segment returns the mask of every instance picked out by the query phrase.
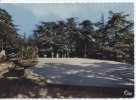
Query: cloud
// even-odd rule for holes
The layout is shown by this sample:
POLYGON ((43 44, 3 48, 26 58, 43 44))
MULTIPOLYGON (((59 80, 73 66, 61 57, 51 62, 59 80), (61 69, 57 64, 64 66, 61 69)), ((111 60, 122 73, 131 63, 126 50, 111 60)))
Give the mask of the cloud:
POLYGON ((113 10, 111 11, 118 12, 122 12, 122 11, 128 14, 131 14, 130 18, 133 20, 134 12, 133 8, 133 4, 127 3, 81 3, 73 3, 51 4, 30 4, 25 3, 23 4, 14 3, 12 4, 6 4, 2 3, 4 4, 0 4, 0 8, 2 8, 6 10, 11 14, 14 21, 16 25, 19 25, 21 30, 20 32, 22 33, 25 32, 29 35, 30 34, 32 34, 32 30, 35 29, 35 25, 38 24, 39 24, 40 21, 54 21, 63 20, 70 17, 78 17, 78 22, 80 22, 87 19, 91 20, 92 22, 96 22, 100 20, 101 20, 101 14, 104 13, 105 19, 106 21, 108 17, 108 11, 113 10))
POLYGON ((59 18, 63 19, 69 17, 76 16, 74 15, 79 15, 83 12, 81 12, 82 10, 82 6, 77 5, 73 4, 75 5, 67 4, 57 4, 59 5, 55 4, 44 4, 46 5, 40 4, 42 5, 24 5, 24 8, 27 9, 32 12, 34 16, 39 17, 44 17, 55 18, 59 18))
POLYGON ((22 8, 26 10, 29 10, 35 17, 39 18, 43 18, 50 21, 53 20, 51 21, 58 19, 65 19, 69 17, 79 17, 81 19, 90 19, 95 20, 96 18, 100 18, 101 13, 104 13, 106 17, 107 15, 108 17, 108 11, 112 10, 113 11, 117 12, 121 12, 123 11, 132 15, 130 16, 133 16, 133 8, 132 4, 128 3, 88 3, 90 4, 84 3, 86 4, 14 4, 17 6, 22 8))

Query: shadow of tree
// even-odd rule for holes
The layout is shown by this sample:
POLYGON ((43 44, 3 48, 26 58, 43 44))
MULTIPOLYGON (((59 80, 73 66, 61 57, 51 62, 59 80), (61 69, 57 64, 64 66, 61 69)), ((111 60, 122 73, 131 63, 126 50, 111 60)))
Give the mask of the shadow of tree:
POLYGON ((34 67, 33 72, 46 77, 47 78, 51 80, 55 83, 61 84, 78 85, 97 86, 110 87, 123 86, 127 86, 131 84, 132 86, 134 83, 134 67, 129 65, 123 64, 113 64, 105 62, 100 62, 102 63, 95 63, 88 65, 88 63, 85 67, 85 62, 83 66, 82 65, 62 64, 46 64, 45 67, 35 68, 34 67))
POLYGON ((32 80, 24 78, 16 79, 1 78, 0 81, 0 97, 3 98, 14 98, 20 95, 20 97, 26 97, 24 96, 29 97, 39 97, 39 90, 43 87, 39 85, 32 80))
POLYGON ((3 98, 95 98, 112 97, 116 98, 125 97, 133 97, 134 94, 130 95, 132 96, 127 96, 123 95, 123 91, 127 89, 129 91, 134 91, 133 88, 115 88, 91 87, 77 86, 61 85, 49 84, 42 86, 36 83, 32 80, 23 78, 21 79, 9 79, 1 78, 0 81, 0 97, 3 98))
MULTIPOLYGON (((61 95, 67 98, 72 98, 70 97, 77 98, 110 98, 108 97, 113 98, 119 98, 123 97, 124 98, 133 97, 134 95, 134 87, 113 87, 115 88, 111 87, 103 87, 87 86, 79 86, 65 85, 49 84, 48 85, 49 89, 50 88, 48 91, 49 96, 51 94, 52 94, 53 91, 60 94, 61 95), (131 95, 124 95, 124 92, 125 90, 129 91, 129 92, 133 94, 131 95), (60 87, 62 88, 57 88, 60 87), (55 91, 54 90, 55 88, 55 91)), ((57 96, 58 98, 58 96, 56 93, 55 97, 57 96)))
MULTIPOLYGON (((76 90, 83 91, 81 90, 86 88, 84 87, 88 87, 88 89, 86 91, 90 90, 89 91, 91 94, 91 96, 96 93, 99 94, 95 97, 98 97, 104 95, 104 97, 108 96, 113 97, 111 96, 115 96, 115 97, 120 95, 121 97, 123 96, 123 92, 124 90, 128 90, 133 93, 134 93, 134 66, 126 64, 121 64, 123 63, 114 64, 105 62, 101 62, 99 63, 84 63, 80 65, 72 64, 67 64, 61 63, 63 64, 55 63, 47 63, 46 62, 45 67, 35 68, 34 67, 33 72, 45 77, 51 81, 47 83, 50 85, 57 85, 63 86, 64 84, 64 88, 72 86, 75 87, 71 89, 71 93, 75 94, 73 89, 76 87, 80 87, 85 86, 82 88, 74 89, 76 90)), ((85 91, 83 92, 87 93, 85 91)), ((65 90, 67 89, 63 89, 65 90)))
POLYGON ((130 81, 130 79, 134 80, 133 66, 122 65, 118 64, 113 64, 102 62, 104 63, 95 63, 88 65, 83 66, 67 64, 47 64, 46 69, 45 67, 39 68, 34 68, 33 71, 34 72, 40 75, 47 77, 49 76, 52 80, 58 80, 63 83, 63 82, 67 83, 71 81, 68 80, 70 79, 75 82, 74 83, 74 84, 78 83, 83 84, 81 83, 87 84, 87 82, 93 82, 93 84, 98 84, 96 83, 103 84, 107 84, 107 82, 109 82, 114 83, 110 85, 115 85, 117 81, 117 83, 121 83, 121 87, 113 87, 115 86, 104 87, 89 85, 91 86, 77 86, 73 85, 73 83, 68 85, 66 84, 57 84, 53 83, 42 85, 41 86, 38 82, 31 79, 23 78, 16 79, 2 78, 0 80, 0 97, 3 98, 89 98, 93 98, 98 97, 96 98, 109 97, 133 97, 134 95, 134 85, 129 86, 125 85, 122 85, 122 81, 134 83, 130 81), (126 90, 133 94, 131 95, 124 95, 124 93, 125 89, 126 90))

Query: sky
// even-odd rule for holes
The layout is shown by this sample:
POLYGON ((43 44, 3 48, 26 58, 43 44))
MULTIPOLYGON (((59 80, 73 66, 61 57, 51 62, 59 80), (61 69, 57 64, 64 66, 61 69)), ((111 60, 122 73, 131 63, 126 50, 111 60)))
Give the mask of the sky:
POLYGON ((52 21, 64 20, 71 17, 76 17, 76 19, 80 22, 87 19, 93 21, 91 22, 96 22, 100 20, 101 20, 101 15, 104 14, 105 18, 105 22, 108 18, 108 13, 109 11, 118 12, 123 12, 130 15, 129 19, 132 20, 134 15, 133 12, 134 12, 133 5, 132 3, 81 3, 77 3, 73 4, 68 3, 62 4, 23 4, 19 4, 15 3, 17 4, 0 4, 0 8, 5 9, 12 17, 13 21, 15 25, 18 25, 19 31, 20 34, 24 33, 28 36, 32 34, 34 29, 36 28, 36 25, 43 21, 47 22, 52 21))

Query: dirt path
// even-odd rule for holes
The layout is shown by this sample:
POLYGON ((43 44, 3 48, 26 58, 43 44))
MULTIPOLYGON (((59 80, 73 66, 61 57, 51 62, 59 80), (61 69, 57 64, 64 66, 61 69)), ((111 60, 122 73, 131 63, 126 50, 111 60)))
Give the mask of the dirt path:
POLYGON ((35 73, 42 76, 47 78, 48 79, 48 83, 62 85, 68 85, 83 86, 87 86, 106 87, 116 87, 133 86, 134 84, 134 67, 131 65, 118 62, 101 60, 90 59, 76 58, 39 58, 39 62, 36 68, 34 68, 34 73, 35 73))
MULTIPOLYGON (((47 82, 46 77, 45 79, 37 76, 31 76, 31 74, 30 74, 25 78, 14 79, 10 78, 0 78, 0 98, 103 98, 103 97, 107 98, 112 97, 112 98, 129 97, 133 97, 134 95, 134 87, 105 87, 79 86, 53 84, 49 84, 45 83, 47 82), (128 95, 124 94, 124 91, 128 91, 127 92, 132 95, 128 95)), ((70 70, 71 68, 75 69, 78 66, 75 64, 82 65, 81 67, 82 68, 87 68, 88 64, 90 65, 89 63, 83 64, 84 65, 80 64, 83 63, 81 59, 77 61, 72 64, 71 63, 72 60, 67 61, 67 59, 64 60, 66 61, 59 60, 61 59, 55 60, 55 63, 54 63, 52 61, 52 66, 47 66, 43 67, 43 65, 51 63, 51 62, 49 62, 54 60, 41 59, 40 57, 39 62, 35 68, 39 70, 40 69, 38 68, 43 68, 43 72, 45 72, 45 69, 48 69, 48 67, 53 68, 53 70, 56 70, 53 75, 55 75, 55 73, 56 71, 62 74, 63 70, 63 68, 58 64, 65 64, 70 65, 70 70), (57 65, 56 69, 54 69, 54 64, 55 64, 56 67, 57 65)), ((69 73, 69 67, 65 69, 67 66, 63 66, 65 71, 64 72, 67 70, 69 73)), ((73 74, 77 75, 75 71, 72 71, 71 75, 73 74)), ((94 68, 100 68, 98 66, 94 68)), ((118 62, 114 62, 114 63, 118 63, 119 64, 118 62)), ((82 72, 81 70, 80 75, 82 72)), ((78 80, 77 80, 75 81, 80 81, 78 80)), ((87 61, 86 59, 85 61, 87 61)), ((41 73, 41 69, 40 70, 41 73)), ((75 78, 77 78, 76 76, 75 78)), ((95 60, 94 61, 95 63, 95 60)))

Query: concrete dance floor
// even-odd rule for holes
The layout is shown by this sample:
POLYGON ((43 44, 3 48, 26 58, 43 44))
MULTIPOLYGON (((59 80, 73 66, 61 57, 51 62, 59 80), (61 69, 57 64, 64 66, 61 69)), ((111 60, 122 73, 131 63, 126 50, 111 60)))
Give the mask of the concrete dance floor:
POLYGON ((99 60, 93 59, 75 58, 39 58, 39 62, 33 70, 33 72, 46 78, 47 78, 47 82, 51 84, 65 85, 80 86, 86 86, 103 87, 119 87, 130 86, 130 87, 134 85, 134 66, 127 64, 122 63, 113 61, 99 60))

